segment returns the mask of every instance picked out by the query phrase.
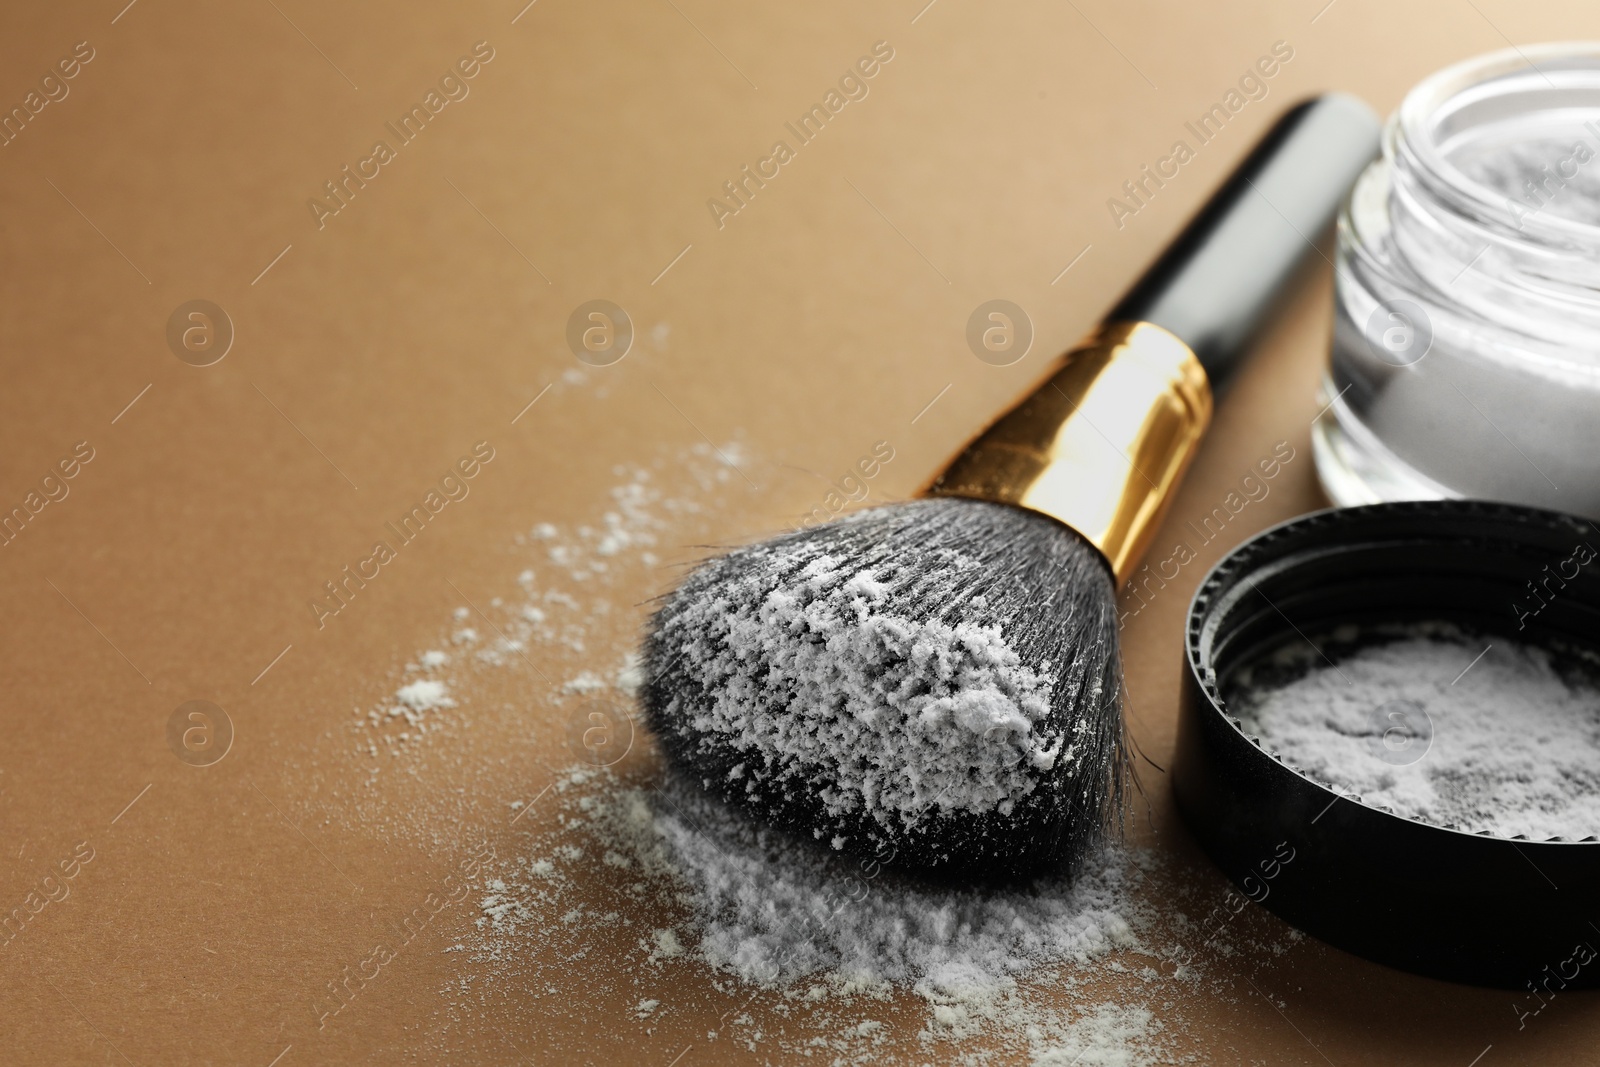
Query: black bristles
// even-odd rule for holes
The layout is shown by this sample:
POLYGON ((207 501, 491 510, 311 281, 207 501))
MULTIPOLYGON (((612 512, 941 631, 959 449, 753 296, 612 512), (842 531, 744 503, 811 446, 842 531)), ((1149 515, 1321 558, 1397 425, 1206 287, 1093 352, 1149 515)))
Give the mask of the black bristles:
POLYGON ((671 760, 692 779, 776 825, 899 867, 966 877, 1011 878, 1045 870, 1070 870, 1120 828, 1128 765, 1123 729, 1113 579, 1103 557, 1084 539, 1048 517, 1008 506, 958 499, 932 499, 874 509, 732 552, 699 566, 653 616, 646 642, 645 715, 671 760))

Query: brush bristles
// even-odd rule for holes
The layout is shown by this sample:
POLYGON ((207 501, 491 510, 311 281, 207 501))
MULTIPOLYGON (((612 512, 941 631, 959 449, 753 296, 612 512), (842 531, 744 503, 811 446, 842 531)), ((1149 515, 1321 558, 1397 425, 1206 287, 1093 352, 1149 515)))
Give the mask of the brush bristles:
POLYGON ((1106 562, 1088 542, 1051 519, 1012 507, 959 499, 932 499, 875 509, 735 551, 699 566, 654 615, 646 641, 645 715, 670 758, 703 786, 781 827, 809 834, 826 845, 925 871, 1001 878, 1075 866, 1120 825, 1128 763, 1122 725, 1114 589, 1106 562))

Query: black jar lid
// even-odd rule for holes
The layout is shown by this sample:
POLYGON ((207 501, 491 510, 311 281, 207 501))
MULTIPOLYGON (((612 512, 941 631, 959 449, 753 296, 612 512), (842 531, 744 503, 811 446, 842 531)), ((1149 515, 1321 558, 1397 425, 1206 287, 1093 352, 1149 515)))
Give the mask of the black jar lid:
POLYGON ((1600 647, 1600 558, 1573 571, 1573 557, 1594 559, 1600 531, 1583 518, 1537 509, 1467 499, 1373 505, 1313 513, 1274 527, 1238 547, 1208 574, 1191 602, 1173 787, 1182 817, 1215 863, 1242 891, 1295 926, 1339 948, 1405 970, 1450 980, 1510 988, 1600 986, 1600 841, 1507 839, 1430 824, 1379 809, 1312 778, 1269 750, 1230 714, 1223 695, 1235 673, 1299 639, 1349 624, 1372 627, 1437 620, 1535 645, 1600 647), (1565 561, 1561 585, 1536 602, 1528 584, 1543 579, 1565 561))

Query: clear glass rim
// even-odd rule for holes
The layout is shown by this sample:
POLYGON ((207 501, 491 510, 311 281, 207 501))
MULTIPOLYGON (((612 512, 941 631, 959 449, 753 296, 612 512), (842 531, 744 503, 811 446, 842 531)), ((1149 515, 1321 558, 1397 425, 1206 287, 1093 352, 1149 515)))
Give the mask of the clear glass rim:
MULTIPOLYGON (((1433 137, 1431 120, 1448 103, 1465 92, 1508 75, 1540 70, 1543 65, 1558 67, 1575 60, 1588 62, 1600 75, 1600 40, 1554 42, 1509 48, 1475 56, 1439 70, 1418 83, 1406 95, 1394 117, 1389 144, 1396 156, 1410 155, 1418 162, 1418 176, 1460 206, 1492 220, 1503 207, 1504 196, 1470 178, 1443 155, 1433 137)), ((1560 216, 1548 216, 1537 221, 1539 229, 1572 242, 1586 244, 1600 242, 1600 227, 1560 216)))
POLYGON ((1387 299, 1408 299, 1424 307, 1440 328, 1469 331, 1486 341, 1490 348, 1503 352, 1515 352, 1518 361, 1546 366, 1556 373, 1592 371, 1600 362, 1600 351, 1530 335, 1480 314, 1470 307, 1443 300, 1439 294, 1378 254, 1376 249, 1385 239, 1374 241, 1359 213, 1356 195, 1361 184, 1373 179, 1381 183, 1382 201, 1372 209, 1388 212, 1388 184, 1392 179, 1392 163, 1385 158, 1371 163, 1339 210, 1335 232, 1335 301, 1343 300, 1341 287, 1353 285, 1380 301, 1387 299))

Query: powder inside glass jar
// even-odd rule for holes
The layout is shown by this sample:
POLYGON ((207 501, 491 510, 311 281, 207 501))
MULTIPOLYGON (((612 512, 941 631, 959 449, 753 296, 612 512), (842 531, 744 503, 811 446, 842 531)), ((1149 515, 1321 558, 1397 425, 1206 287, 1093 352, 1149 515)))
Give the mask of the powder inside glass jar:
POLYGON ((1465 176, 1505 197, 1508 220, 1520 220, 1538 211, 1585 225, 1600 226, 1600 129, 1579 128, 1545 136, 1523 137, 1502 145, 1478 143, 1473 153, 1463 153, 1456 162, 1465 176))
POLYGON ((1439 72, 1412 89, 1390 122, 1383 155, 1362 175, 1341 218, 1335 270, 1335 320, 1325 392, 1328 412, 1314 426, 1314 455, 1325 489, 1338 504, 1464 496, 1518 502, 1600 518, 1600 469, 1591 461, 1600 445, 1600 240, 1600 45, 1569 42, 1487 55, 1439 72))

